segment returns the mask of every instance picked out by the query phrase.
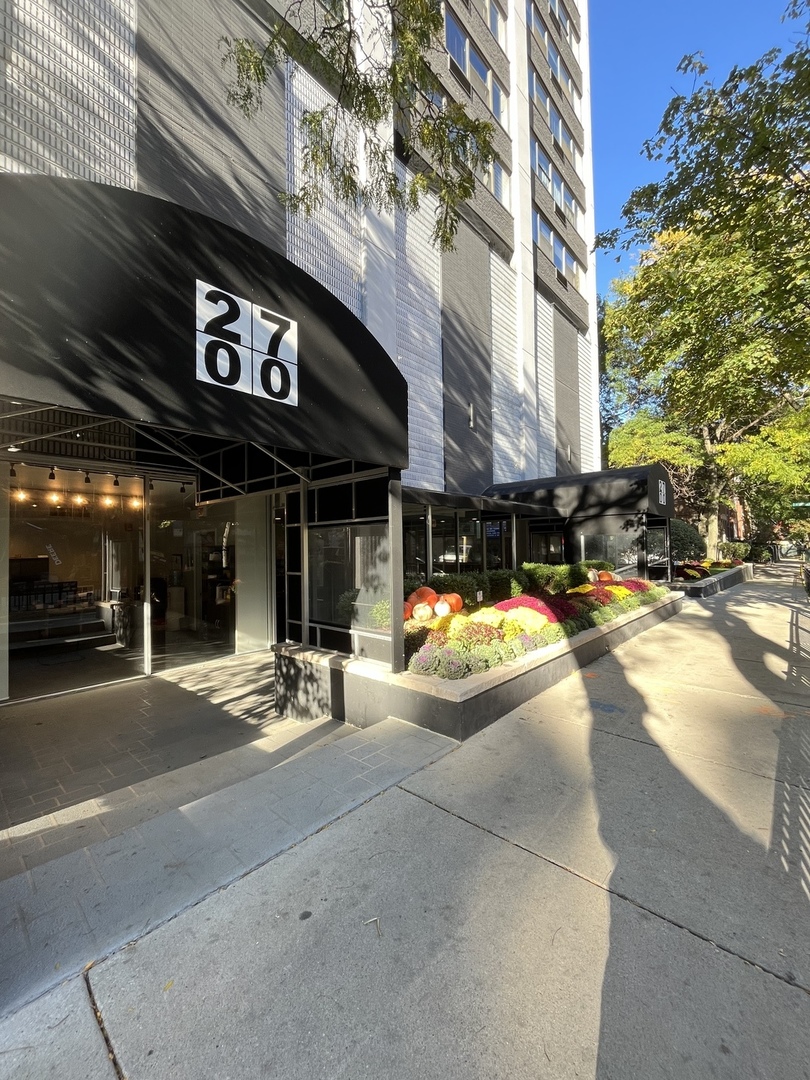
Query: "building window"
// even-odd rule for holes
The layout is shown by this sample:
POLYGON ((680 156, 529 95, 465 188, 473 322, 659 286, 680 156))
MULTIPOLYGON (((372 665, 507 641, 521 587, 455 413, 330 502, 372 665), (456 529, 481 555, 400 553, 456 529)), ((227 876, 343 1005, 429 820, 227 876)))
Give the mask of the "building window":
POLYGON ((552 167, 550 159, 542 148, 537 140, 533 138, 531 145, 531 161, 532 169, 538 177, 545 188, 550 192, 551 190, 551 181, 552 167))
POLYGON ((527 27, 545 55, 547 50, 548 36, 548 31, 537 7, 532 0, 527 0, 526 13, 527 27))
POLYGON ((500 162, 495 160, 490 165, 488 169, 482 169, 476 172, 477 177, 481 182, 496 198, 506 209, 510 209, 510 175, 500 162))
POLYGON ((468 37, 448 8, 445 13, 446 31, 446 47, 452 60, 476 92, 483 100, 501 126, 506 128, 508 95, 505 90, 497 81, 487 63, 471 43, 468 37))
POLYGON ((562 60, 556 47, 549 40, 547 51, 550 73, 553 79, 559 84, 578 116, 580 112, 581 98, 568 69, 562 60))
POLYGON ((534 68, 530 66, 529 71, 529 94, 530 98, 547 123, 549 123, 550 110, 550 103, 549 96, 534 68))
POLYGON ((449 54, 466 77, 467 74, 467 38, 451 12, 446 10, 446 46, 449 54))
POLYGON ((579 40, 571 18, 562 0, 548 0, 548 7, 553 16, 555 16, 559 24, 563 36, 571 48, 575 56, 578 56, 579 50, 579 40))
POLYGON ((576 199, 560 173, 552 164, 548 154, 541 148, 538 139, 532 138, 531 145, 531 163, 532 169, 545 188, 551 193, 555 203, 568 222, 580 232, 583 218, 583 212, 576 199))
POLYGON ((533 208, 533 242, 553 264, 561 277, 581 292, 583 285, 583 270, 572 253, 568 249, 563 238, 558 234, 537 208, 533 208))
POLYGON ((474 5, 481 15, 499 45, 505 50, 506 44, 506 16, 494 0, 474 0, 474 5))
POLYGON ((533 212, 533 240, 536 246, 550 259, 552 258, 552 243, 553 231, 550 225, 542 215, 535 209, 533 212))
POLYGON ((549 123, 553 137, 575 169, 579 171, 581 159, 580 151, 570 131, 555 107, 551 104, 549 123))

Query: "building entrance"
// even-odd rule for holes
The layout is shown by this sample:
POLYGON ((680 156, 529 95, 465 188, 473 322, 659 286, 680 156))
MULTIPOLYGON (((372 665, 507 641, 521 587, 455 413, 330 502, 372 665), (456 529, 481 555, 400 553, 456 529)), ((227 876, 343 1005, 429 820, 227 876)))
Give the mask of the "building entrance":
POLYGON ((10 467, 9 488, 4 504, 8 533, 8 620, 8 697, 17 698, 52 693, 144 674, 144 484, 142 478, 13 463, 10 467))
POLYGON ((68 467, 12 463, 4 505, 8 573, 2 607, 6 611, 7 665, 0 663, 1 698, 17 700, 107 683, 211 659, 268 648, 272 625, 269 499, 265 494, 198 505, 195 479, 115 475, 68 467))

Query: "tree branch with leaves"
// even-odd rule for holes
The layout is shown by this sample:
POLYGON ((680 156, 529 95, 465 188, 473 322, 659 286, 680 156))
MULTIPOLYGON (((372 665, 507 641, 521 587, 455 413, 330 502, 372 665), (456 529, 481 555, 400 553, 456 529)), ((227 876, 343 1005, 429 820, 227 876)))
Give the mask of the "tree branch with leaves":
POLYGON ((280 195, 292 212, 312 213, 329 194, 341 202, 390 211, 397 207, 414 211, 429 190, 438 200, 432 240, 443 250, 451 248, 459 223, 461 205, 475 194, 476 174, 489 168, 495 158, 493 123, 475 117, 448 96, 434 70, 444 54, 444 20, 440 0, 361 0, 354 8, 350 0, 295 0, 282 10, 269 9, 272 19, 266 42, 223 38, 223 64, 233 76, 227 99, 248 117, 260 109, 271 71, 289 59, 306 68, 329 90, 332 100, 321 109, 306 111, 301 122, 304 132, 303 177, 297 189, 280 195), (410 165, 409 171, 396 169, 392 135, 395 128, 401 141, 401 155, 410 165))

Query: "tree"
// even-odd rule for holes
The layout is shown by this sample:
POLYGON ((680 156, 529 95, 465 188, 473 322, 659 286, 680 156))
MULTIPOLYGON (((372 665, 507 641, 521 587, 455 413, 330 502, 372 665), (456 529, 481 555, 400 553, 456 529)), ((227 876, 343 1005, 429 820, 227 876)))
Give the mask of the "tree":
POLYGON ((710 496, 708 478, 711 468, 699 436, 645 409, 638 412, 610 433, 608 444, 608 464, 614 469, 659 462, 667 468, 673 485, 673 491, 681 513, 686 512, 690 517, 697 518, 706 515, 710 496))
POLYGON ((632 453, 656 454, 673 465, 681 499, 702 515, 710 548, 716 543, 719 506, 736 494, 743 478, 752 492, 761 483, 802 486, 808 473, 808 430, 790 417, 807 415, 808 388, 783 332, 762 317, 762 297, 770 288, 770 271, 757 263, 744 238, 679 231, 663 233, 642 257, 634 274, 614 283, 614 294, 605 307, 604 332, 608 351, 607 366, 617 380, 627 380, 633 395, 637 386, 656 386, 648 399, 653 405, 611 438, 610 464, 627 464, 632 453), (758 456, 769 445, 784 456, 784 469, 766 478, 755 469, 758 456), (791 429, 793 438, 772 443, 780 431, 791 429), (689 462, 676 458, 688 448, 689 462))
POLYGON ((432 240, 443 249, 451 248, 458 225, 460 206, 475 193, 475 174, 487 169, 495 159, 493 123, 473 118, 465 108, 447 96, 431 65, 444 54, 442 5, 439 0, 292 0, 281 14, 267 7, 272 23, 267 42, 225 38, 223 62, 235 75, 228 99, 248 116, 261 106, 262 92, 273 69, 288 58, 306 67, 331 89, 333 101, 322 109, 306 112, 302 120, 306 141, 303 164, 304 178, 298 190, 281 194, 292 211, 312 212, 330 191, 338 200, 389 210, 395 207, 416 208, 428 189, 435 193, 439 202, 432 240), (401 156, 412 166, 408 174, 395 167, 392 122, 401 141, 401 156))
MULTIPOLYGON (((788 55, 773 49, 748 67, 735 67, 719 88, 705 80, 689 96, 677 95, 669 104, 656 136, 644 145, 649 160, 662 160, 670 167, 662 180, 634 189, 623 209, 624 227, 602 234, 596 241, 601 247, 650 247, 667 231, 682 231, 718 239, 733 235, 743 242, 767 280, 768 288, 759 293, 761 323, 786 336, 782 353, 789 373, 799 381, 806 379, 810 323, 810 253, 806 241, 810 224, 810 27, 806 0, 793 0, 786 16, 796 21, 799 41, 788 55)), ((701 78, 707 72, 698 55, 683 58, 678 70, 701 78)))

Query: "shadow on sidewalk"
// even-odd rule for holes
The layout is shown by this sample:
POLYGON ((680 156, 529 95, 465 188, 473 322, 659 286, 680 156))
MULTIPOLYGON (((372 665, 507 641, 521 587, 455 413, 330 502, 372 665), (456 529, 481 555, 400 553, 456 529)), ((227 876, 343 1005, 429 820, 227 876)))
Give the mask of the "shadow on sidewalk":
MULTIPOLYGON (((631 683, 614 654, 621 677, 622 737, 600 729, 599 681, 583 678, 593 720, 590 753, 601 837, 617 862, 610 878, 610 939, 602 989, 597 1078, 623 1080, 627 1077, 807 1076, 810 1042, 806 1028, 791 1030, 790 1015, 771 1016, 752 989, 762 973, 735 958, 744 957, 778 978, 773 1009, 796 1007, 795 1023, 801 1027, 801 990, 810 991, 810 712, 771 700, 771 706, 756 705, 750 673, 769 658, 783 663, 791 690, 807 687, 806 653, 800 641, 809 626, 806 606, 792 607, 790 644, 784 649, 755 631, 733 608, 746 599, 742 588, 731 603, 724 594, 700 602, 716 634, 732 644, 731 657, 751 696, 740 700, 740 714, 747 708, 772 720, 779 750, 772 777, 682 754, 673 755, 654 735, 655 689, 639 690, 637 673, 631 683), (634 740, 634 775, 629 784, 623 738, 634 740), (714 963, 705 963, 707 949, 714 954, 714 963)), ((698 687, 713 688, 699 656, 673 658, 673 678, 696 672, 698 687)), ((712 724, 716 700, 708 692, 697 720, 712 724)))

